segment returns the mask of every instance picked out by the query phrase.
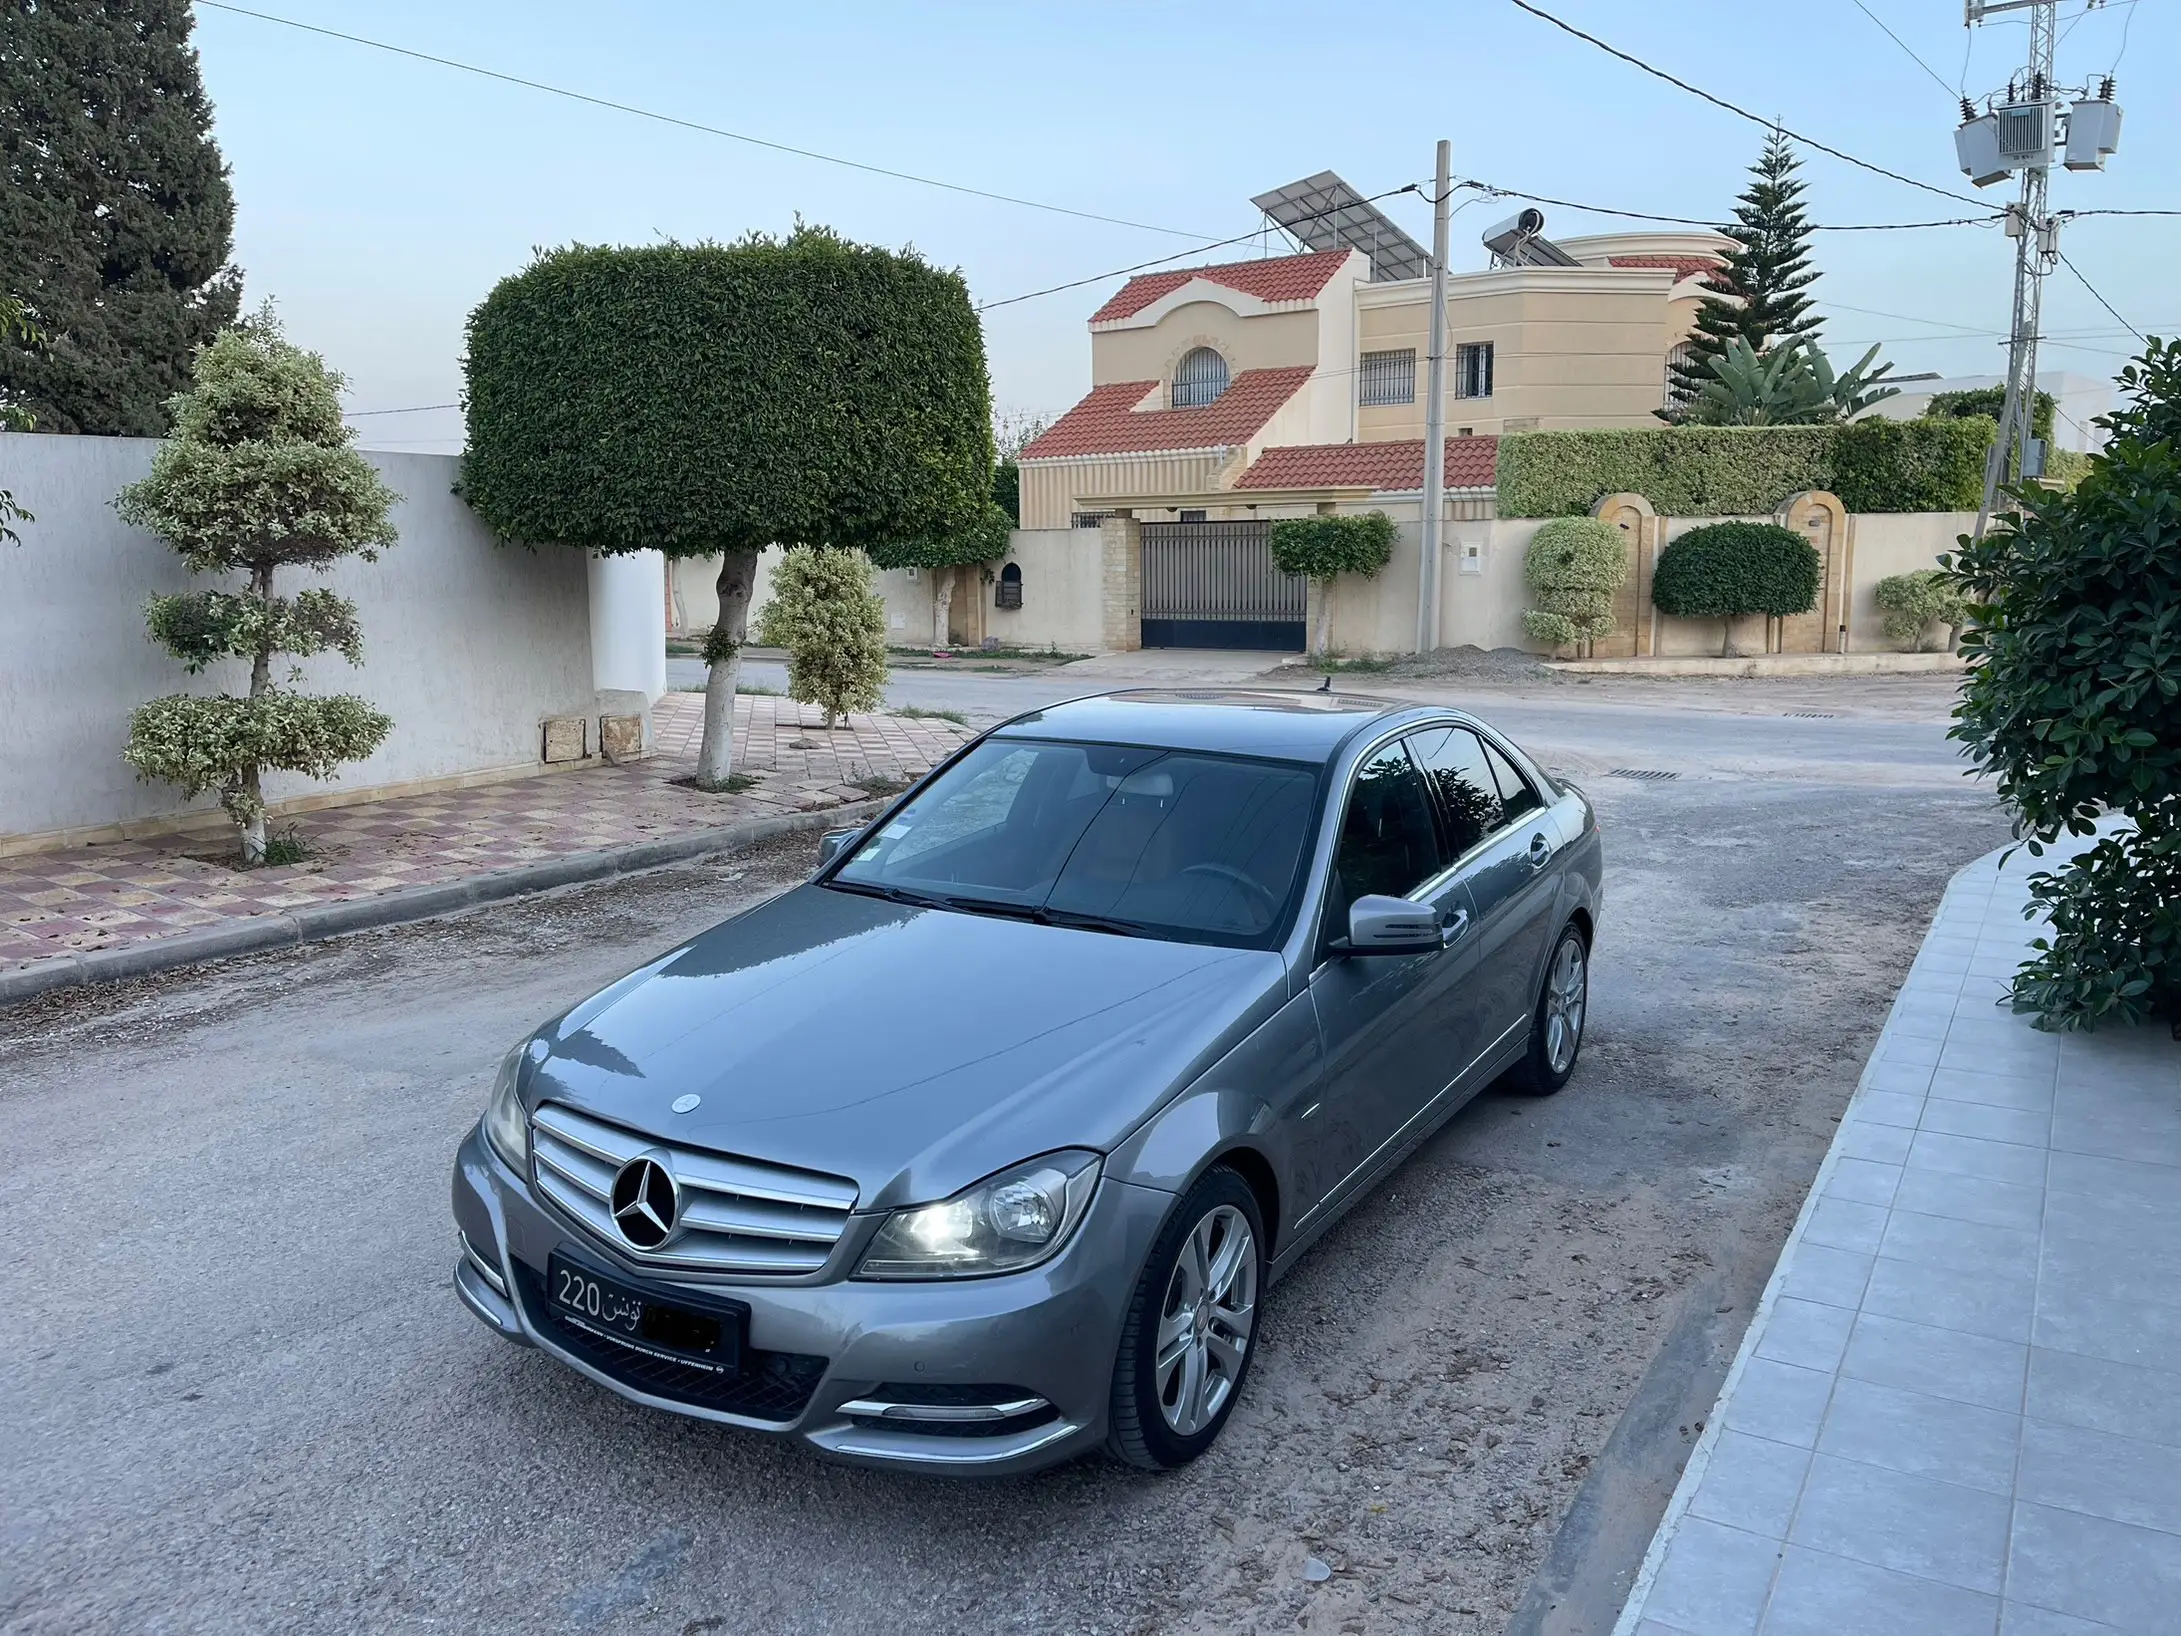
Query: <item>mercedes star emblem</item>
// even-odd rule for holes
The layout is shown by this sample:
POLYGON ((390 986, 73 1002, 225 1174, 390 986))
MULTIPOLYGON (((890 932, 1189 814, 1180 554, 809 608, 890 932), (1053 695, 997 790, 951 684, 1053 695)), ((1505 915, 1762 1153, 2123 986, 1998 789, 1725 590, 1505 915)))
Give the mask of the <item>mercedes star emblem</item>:
POLYGON ((672 1111, 678 1114, 691 1112, 700 1105, 702 1098, 696 1094, 685 1094, 675 1099, 671 1105, 672 1111))
POLYGON ((677 1183, 666 1167, 649 1155, 641 1155, 625 1163, 615 1175, 609 1201, 616 1226, 627 1243, 640 1250, 657 1250, 672 1237, 678 1216, 679 1200, 677 1183))

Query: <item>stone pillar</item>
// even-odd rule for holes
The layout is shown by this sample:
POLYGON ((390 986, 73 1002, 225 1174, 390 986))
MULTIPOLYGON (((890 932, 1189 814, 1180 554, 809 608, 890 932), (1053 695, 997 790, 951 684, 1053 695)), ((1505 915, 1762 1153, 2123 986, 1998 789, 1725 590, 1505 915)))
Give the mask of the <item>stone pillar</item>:
POLYGON ((1847 512, 1837 496, 1825 491, 1804 491, 1789 497, 1775 515, 1776 522, 1806 536, 1818 551, 1823 565, 1818 599, 1812 611, 1778 621, 1778 651, 1789 653, 1837 652, 1841 647, 1841 629, 1846 623, 1849 588, 1847 512))
POLYGON ((1603 496, 1593 508, 1592 515, 1615 525, 1628 541, 1628 572, 1613 600, 1615 628, 1611 636, 1592 645, 1591 656, 1600 658, 1646 656, 1652 652, 1654 627, 1650 597, 1651 576, 1659 523, 1653 505, 1643 496, 1629 491, 1603 496))
POLYGON ((1100 523, 1101 577, 1101 642, 1107 652, 1135 651, 1141 648, 1142 541, 1140 522, 1127 513, 1106 518, 1100 523))

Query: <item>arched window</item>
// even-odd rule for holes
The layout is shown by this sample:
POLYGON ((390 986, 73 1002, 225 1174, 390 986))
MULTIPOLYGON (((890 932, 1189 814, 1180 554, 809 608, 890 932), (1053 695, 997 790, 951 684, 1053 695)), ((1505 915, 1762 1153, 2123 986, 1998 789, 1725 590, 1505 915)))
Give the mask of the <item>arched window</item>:
POLYGON ((1001 568, 996 586, 995 606, 1004 609, 1020 609, 1022 605, 1023 576, 1019 564, 1008 562, 1001 568))
POLYGON ((1209 405, 1225 391, 1229 383, 1227 364, 1218 352, 1208 346, 1191 350, 1182 360, 1174 376, 1173 405, 1177 407, 1209 405))

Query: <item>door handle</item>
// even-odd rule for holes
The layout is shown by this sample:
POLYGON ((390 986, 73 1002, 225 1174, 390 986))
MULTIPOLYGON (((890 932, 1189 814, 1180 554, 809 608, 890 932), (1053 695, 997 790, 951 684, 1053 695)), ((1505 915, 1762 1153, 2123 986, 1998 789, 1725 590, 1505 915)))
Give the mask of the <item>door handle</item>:
POLYGON ((1542 867, 1548 860, 1551 854, 1550 847, 1543 833, 1533 834, 1529 844, 1528 855, 1533 867, 1542 867))
POLYGON ((1457 908, 1444 917, 1441 924, 1440 939, 1443 948, 1451 946, 1466 932, 1471 920, 1470 912, 1465 908, 1457 908))

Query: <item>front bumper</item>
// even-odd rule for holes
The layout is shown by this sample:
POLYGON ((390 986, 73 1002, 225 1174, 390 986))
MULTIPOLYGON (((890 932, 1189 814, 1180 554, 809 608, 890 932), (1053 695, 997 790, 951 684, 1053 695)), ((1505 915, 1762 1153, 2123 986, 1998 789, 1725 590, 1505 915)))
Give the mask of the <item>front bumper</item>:
POLYGON ((702 1282, 661 1277, 550 1214, 474 1129, 457 1152, 452 1200, 462 1247, 453 1282, 461 1299, 480 1320, 507 1339, 537 1347, 607 1388, 647 1406, 794 1438, 832 1459, 893 1469, 996 1475, 1031 1470, 1072 1457, 1103 1442, 1119 1329, 1141 1267, 1173 1196, 1105 1178, 1076 1235, 1054 1260, 1025 1273, 950 1282, 702 1282), (543 1302, 544 1269, 556 1248, 632 1282, 743 1302, 750 1311, 744 1374, 727 1383, 660 1363, 563 1326, 543 1302))

